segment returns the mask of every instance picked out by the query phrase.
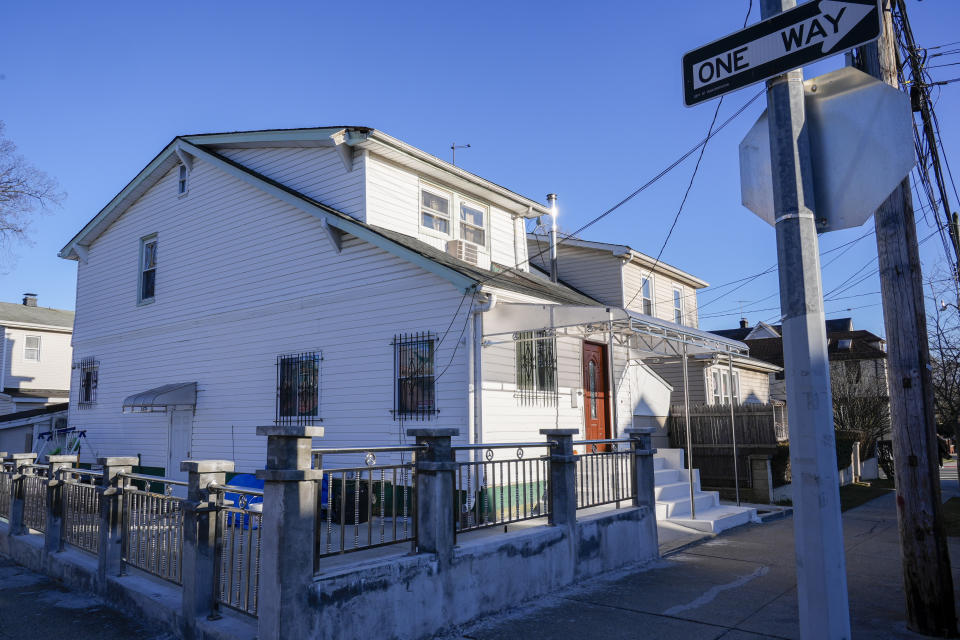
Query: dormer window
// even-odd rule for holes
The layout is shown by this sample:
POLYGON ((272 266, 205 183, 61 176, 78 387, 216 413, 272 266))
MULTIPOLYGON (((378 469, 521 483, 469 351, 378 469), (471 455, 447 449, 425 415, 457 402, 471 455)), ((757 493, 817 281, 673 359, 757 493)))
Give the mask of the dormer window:
POLYGON ((450 235, 450 197, 436 190, 421 188, 421 223, 422 227, 447 235, 450 235))
POLYGON ((184 164, 180 164, 178 168, 178 194, 183 195, 187 193, 188 185, 188 169, 184 164))
POLYGON ((485 211, 481 207, 465 201, 460 202, 460 238, 464 240, 480 246, 485 246, 485 211))

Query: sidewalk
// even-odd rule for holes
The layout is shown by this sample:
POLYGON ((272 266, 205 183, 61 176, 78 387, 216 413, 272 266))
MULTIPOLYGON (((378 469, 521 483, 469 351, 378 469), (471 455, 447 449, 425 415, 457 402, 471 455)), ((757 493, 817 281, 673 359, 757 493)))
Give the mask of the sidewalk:
MULTIPOLYGON (((686 548, 645 568, 585 583, 542 600, 536 605, 482 621, 463 631, 459 637, 480 640, 521 637, 527 640, 562 638, 662 638, 746 640, 773 638, 799 638, 792 516, 764 524, 743 526, 686 548)), ((888 639, 925 637, 909 632, 905 625, 900 552, 894 492, 844 513, 843 520, 853 638, 888 639)), ((959 495, 955 461, 943 469, 943 499, 959 495)), ((956 592, 960 596, 960 538, 948 538, 956 592)))
POLYGON ((24 639, 43 638, 96 638, 100 640, 167 640, 170 636, 159 634, 103 603, 94 596, 70 591, 48 578, 32 572, 15 564, 7 558, 0 557, 0 637, 24 639))

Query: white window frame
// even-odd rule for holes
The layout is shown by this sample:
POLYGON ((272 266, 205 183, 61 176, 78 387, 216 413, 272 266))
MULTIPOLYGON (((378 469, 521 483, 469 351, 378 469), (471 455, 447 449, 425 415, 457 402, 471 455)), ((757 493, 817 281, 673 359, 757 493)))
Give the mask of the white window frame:
POLYGON ((40 362, 41 358, 41 347, 42 341, 40 335, 25 335, 23 357, 25 361, 34 362, 40 362), (29 340, 36 338, 36 347, 29 347, 29 340), (35 350, 35 357, 29 357, 28 353, 35 350))
POLYGON ((177 170, 178 197, 182 197, 186 196, 189 190, 189 184, 190 170, 185 164, 180 163, 177 170))
POLYGON ((686 316, 685 309, 683 288, 679 286, 674 286, 672 290, 673 294, 672 306, 673 312, 673 321, 677 324, 683 325, 686 316), (677 317, 679 313, 679 320, 677 317))
POLYGON ((475 246, 485 249, 488 245, 488 239, 490 234, 489 223, 490 218, 489 207, 478 202, 467 198, 458 197, 456 198, 457 204, 456 209, 458 214, 456 232, 458 238, 475 246), (482 226, 479 227, 471 222, 466 222, 462 217, 462 207, 465 205, 481 212, 482 218, 482 226), (483 234, 483 243, 478 243, 466 239, 462 231, 464 225, 475 229, 479 229, 483 234))
POLYGON ((143 297, 144 275, 149 270, 145 268, 145 249, 150 243, 154 243, 157 247, 155 253, 158 249, 158 235, 155 233, 140 238, 139 249, 138 267, 137 288, 137 301, 138 305, 152 304, 156 298, 158 260, 155 260, 153 268, 153 297, 143 297))
MULTIPOLYGON (((708 378, 710 390, 710 404, 717 405, 727 405, 730 397, 729 382, 729 377, 730 373, 728 368, 724 366, 715 366, 708 369, 708 378), (723 384, 727 381, 727 391, 725 394, 723 384)), ((738 405, 742 403, 741 394, 741 377, 739 371, 734 370, 733 375, 733 403, 738 405)))
MULTIPOLYGON (((451 239, 455 237, 455 229, 458 228, 454 220, 453 212, 456 208, 454 194, 450 191, 425 182, 421 182, 418 192, 417 224, 420 232, 424 234, 443 239, 451 239), (431 216, 443 218, 445 216, 440 212, 424 206, 423 199, 424 190, 436 196, 446 198, 448 203, 448 211, 445 217, 448 224, 448 232, 440 231, 434 228, 423 225, 423 215, 425 211, 431 216)), ((459 223, 459 218, 455 221, 459 223)))
POLYGON ((641 313, 652 316, 655 316, 656 310, 655 282, 653 273, 641 273, 640 297, 641 301, 641 313), (648 284, 649 290, 649 296, 644 296, 643 289, 645 283, 648 284), (649 314, 645 309, 645 302, 649 302, 650 310, 649 314))

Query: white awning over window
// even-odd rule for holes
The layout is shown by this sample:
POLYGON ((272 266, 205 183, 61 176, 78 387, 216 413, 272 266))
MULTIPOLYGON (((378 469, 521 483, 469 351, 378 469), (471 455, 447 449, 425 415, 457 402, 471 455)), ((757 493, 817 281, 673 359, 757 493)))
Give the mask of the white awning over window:
POLYGON ((165 412, 170 409, 195 409, 196 404, 197 382, 183 382, 164 385, 129 396, 123 402, 122 409, 124 413, 165 412))
POLYGON ((688 355, 723 353, 737 355, 747 355, 748 345, 706 331, 617 307, 534 304, 502 303, 483 316, 484 338, 505 339, 516 332, 538 330, 554 330, 561 334, 584 336, 608 331, 612 324, 615 335, 628 337, 630 346, 648 356, 677 356, 685 350, 688 355))

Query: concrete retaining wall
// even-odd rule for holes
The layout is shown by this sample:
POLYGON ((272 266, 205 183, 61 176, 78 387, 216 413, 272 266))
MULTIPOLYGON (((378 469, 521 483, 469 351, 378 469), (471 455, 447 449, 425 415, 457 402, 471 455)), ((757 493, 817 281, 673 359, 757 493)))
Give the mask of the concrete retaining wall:
POLYGON ((365 639, 374 636, 382 638, 427 638, 449 628, 530 600, 582 579, 630 564, 647 562, 657 557, 657 542, 654 516, 646 507, 612 511, 581 518, 574 529, 556 526, 544 526, 498 535, 473 534, 481 539, 458 544, 449 562, 442 562, 434 555, 394 556, 318 576, 310 596, 313 613, 310 638, 365 639))

